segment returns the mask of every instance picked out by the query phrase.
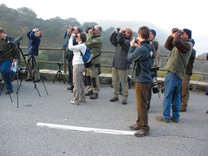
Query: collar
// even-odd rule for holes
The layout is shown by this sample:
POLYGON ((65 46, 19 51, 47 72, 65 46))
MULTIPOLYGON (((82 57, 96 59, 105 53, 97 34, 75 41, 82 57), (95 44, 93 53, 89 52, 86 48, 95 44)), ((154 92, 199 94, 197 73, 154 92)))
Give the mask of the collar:
POLYGON ((145 44, 150 44, 150 41, 149 40, 145 40, 139 43, 142 45, 145 44))

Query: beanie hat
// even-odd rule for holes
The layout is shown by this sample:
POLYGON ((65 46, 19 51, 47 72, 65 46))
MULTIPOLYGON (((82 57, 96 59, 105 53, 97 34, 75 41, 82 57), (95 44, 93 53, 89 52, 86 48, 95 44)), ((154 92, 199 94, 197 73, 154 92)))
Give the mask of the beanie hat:
POLYGON ((154 36, 155 38, 156 36, 156 31, 154 29, 150 29, 150 32, 152 32, 154 36))
POLYGON ((194 39, 191 39, 191 41, 194 47, 195 43, 194 39))
POLYGON ((192 36, 192 31, 188 29, 183 29, 183 30, 188 36, 190 39, 192 36))

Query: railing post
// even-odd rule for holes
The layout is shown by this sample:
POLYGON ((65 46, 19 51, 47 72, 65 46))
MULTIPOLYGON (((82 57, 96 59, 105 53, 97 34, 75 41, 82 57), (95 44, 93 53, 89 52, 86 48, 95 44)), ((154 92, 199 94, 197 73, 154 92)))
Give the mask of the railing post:
POLYGON ((63 57, 62 55, 63 63, 63 72, 66 73, 66 61, 65 57, 66 53, 66 48, 64 48, 63 51, 63 57))

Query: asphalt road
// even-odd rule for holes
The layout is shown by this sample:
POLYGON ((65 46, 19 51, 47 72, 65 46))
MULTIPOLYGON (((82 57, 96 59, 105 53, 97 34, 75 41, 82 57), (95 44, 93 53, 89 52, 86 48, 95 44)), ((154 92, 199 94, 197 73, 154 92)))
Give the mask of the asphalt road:
POLYGON ((13 103, 11 103, 9 96, 5 94, 5 89, 0 97, 0 156, 133 156, 138 155, 147 156, 204 156, 208 155, 208 114, 205 113, 208 108, 208 97, 201 93, 191 92, 188 107, 188 111, 181 114, 180 123, 174 123, 171 122, 167 124, 160 122, 154 118, 158 115, 162 115, 162 104, 163 96, 161 93, 159 99, 157 94, 153 94, 151 106, 149 113, 149 117, 150 135, 142 138, 138 138, 132 135, 121 135, 98 133, 90 130, 85 132, 79 130, 61 129, 37 126, 37 123, 46 123, 69 126, 94 128, 126 131, 131 133, 128 126, 134 124, 137 116, 134 87, 129 92, 128 105, 122 105, 120 96, 118 102, 111 103, 109 100, 112 96, 112 88, 108 86, 102 86, 98 100, 91 100, 87 97, 87 102, 78 106, 69 104, 74 94, 65 89, 69 86, 60 82, 45 82, 49 95, 47 95, 42 84, 38 82, 37 87, 40 91, 41 97, 39 97, 37 92, 34 88, 33 83, 29 82, 23 82, 22 86, 19 93, 19 108, 17 108, 16 97, 15 93, 12 94, 13 103))

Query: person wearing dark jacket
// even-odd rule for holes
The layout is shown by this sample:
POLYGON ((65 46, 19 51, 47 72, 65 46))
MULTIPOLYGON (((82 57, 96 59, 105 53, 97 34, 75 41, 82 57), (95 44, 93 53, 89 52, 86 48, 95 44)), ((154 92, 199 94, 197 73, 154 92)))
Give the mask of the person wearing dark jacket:
POLYGON ((163 116, 157 116, 156 119, 163 122, 167 123, 171 120, 174 122, 178 122, 179 120, 180 115, 179 114, 180 110, 181 98, 180 92, 181 88, 181 84, 185 74, 187 65, 192 52, 191 35, 192 34, 191 30, 187 29, 179 30, 175 28, 173 30, 172 28, 172 33, 168 38, 165 44, 165 48, 166 48, 171 51, 168 57, 167 64, 166 62, 165 68, 168 72, 165 79, 165 93, 163 103, 163 116), (173 116, 170 116, 170 112, 172 100, 173 100, 172 115, 173 116))
POLYGON ((121 82, 122 90, 122 104, 126 104, 127 103, 128 93, 128 84, 127 80, 129 65, 130 67, 130 63, 127 59, 127 56, 130 45, 130 42, 133 35, 133 31, 131 29, 127 28, 125 30, 121 29, 120 29, 119 33, 118 31, 113 32, 111 36, 110 37, 110 41, 116 48, 116 49, 113 60, 112 67, 112 83, 114 90, 113 94, 113 98, 110 99, 111 102, 118 101, 119 87, 119 81, 121 82))
MULTIPOLYGON (((180 112, 186 112, 187 108, 187 106, 189 98, 189 86, 190 78, 192 75, 193 66, 196 55, 196 51, 197 50, 193 49, 192 50, 191 56, 189 60, 186 68, 186 72, 184 78, 182 82, 181 91, 181 101, 180 112)), ((195 42, 192 38, 191 40, 192 44, 192 48, 194 46, 195 42)))
POLYGON ((135 90, 137 106, 137 113, 138 117, 136 123, 137 124, 128 127, 132 130, 139 130, 134 134, 136 137, 140 137, 148 135, 149 133, 148 116, 146 103, 147 101, 147 95, 152 81, 151 70, 155 56, 155 50, 151 44, 150 45, 149 37, 150 31, 148 27, 144 26, 139 28, 138 35, 138 44, 136 43, 134 38, 130 43, 131 46, 128 53, 128 61, 133 62, 134 62, 134 65, 132 78, 135 82, 135 90))
POLYGON ((8 36, 5 32, 3 28, 0 28, 0 71, 4 79, 6 84, 7 90, 6 94, 9 94, 13 92, 13 88, 9 74, 11 65, 12 65, 13 59, 14 61, 17 56, 17 54, 13 46, 8 42, 12 40, 12 37, 8 36))
POLYGON ((34 29, 27 32, 27 36, 29 40, 27 49, 28 49, 29 52, 26 54, 29 55, 27 59, 29 61, 28 64, 29 65, 28 68, 29 68, 27 77, 26 81, 31 81, 33 79, 37 82, 41 81, 40 80, 40 76, 39 69, 37 63, 39 52, 39 47, 41 40, 42 36, 42 32, 41 31, 40 32, 38 28, 34 28, 34 29), (34 70, 34 74, 33 72, 34 70))

